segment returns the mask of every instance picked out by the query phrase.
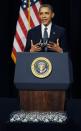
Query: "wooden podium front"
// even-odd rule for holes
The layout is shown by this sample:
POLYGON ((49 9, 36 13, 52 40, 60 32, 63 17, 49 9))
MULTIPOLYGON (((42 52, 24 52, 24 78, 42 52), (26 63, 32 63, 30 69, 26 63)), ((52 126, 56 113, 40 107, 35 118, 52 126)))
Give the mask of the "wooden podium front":
POLYGON ((21 109, 25 110, 26 111, 64 111, 65 97, 65 91, 58 91, 54 90, 56 91, 19 91, 20 99, 20 105, 21 109))
POLYGON ((70 61, 68 53, 63 53, 45 52, 32 53, 28 52, 24 52, 22 53, 17 53, 17 59, 15 71, 14 84, 15 82, 16 87, 19 91, 20 103, 20 107, 22 110, 31 111, 64 111, 64 108, 66 97, 65 93, 66 95, 67 90, 70 86, 71 83, 72 85, 73 79, 72 74, 71 61, 70 61), (43 57, 46 58, 51 62, 52 66, 52 70, 51 74, 47 77, 43 79, 36 78, 32 73, 31 69, 32 61, 39 57, 43 57))

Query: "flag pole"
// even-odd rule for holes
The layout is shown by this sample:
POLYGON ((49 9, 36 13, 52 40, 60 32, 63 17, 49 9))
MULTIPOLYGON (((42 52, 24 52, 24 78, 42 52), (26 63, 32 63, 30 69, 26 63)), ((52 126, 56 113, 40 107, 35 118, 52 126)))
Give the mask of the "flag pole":
POLYGON ((30 0, 28 0, 28 24, 30 30, 30 0))

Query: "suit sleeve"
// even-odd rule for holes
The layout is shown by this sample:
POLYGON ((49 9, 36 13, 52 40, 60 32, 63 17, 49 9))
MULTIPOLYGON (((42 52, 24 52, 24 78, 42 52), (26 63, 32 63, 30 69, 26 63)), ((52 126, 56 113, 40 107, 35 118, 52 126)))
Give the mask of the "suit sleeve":
POLYGON ((26 46, 24 51, 27 52, 29 52, 31 47, 31 32, 29 31, 27 35, 27 40, 26 38, 27 42, 26 40, 26 46))

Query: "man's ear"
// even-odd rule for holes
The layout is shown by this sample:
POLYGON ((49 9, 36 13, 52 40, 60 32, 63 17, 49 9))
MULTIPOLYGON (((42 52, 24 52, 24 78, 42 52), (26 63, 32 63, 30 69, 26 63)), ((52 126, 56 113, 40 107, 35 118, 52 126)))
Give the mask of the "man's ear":
POLYGON ((55 14, 56 13, 52 13, 52 18, 54 18, 55 14))

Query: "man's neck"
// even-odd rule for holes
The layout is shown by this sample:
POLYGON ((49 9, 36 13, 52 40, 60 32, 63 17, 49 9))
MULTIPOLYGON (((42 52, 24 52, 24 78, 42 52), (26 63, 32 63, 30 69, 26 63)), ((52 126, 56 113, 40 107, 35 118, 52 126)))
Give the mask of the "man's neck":
POLYGON ((47 27, 51 26, 52 24, 52 22, 51 22, 47 25, 41 24, 42 26, 47 27))

